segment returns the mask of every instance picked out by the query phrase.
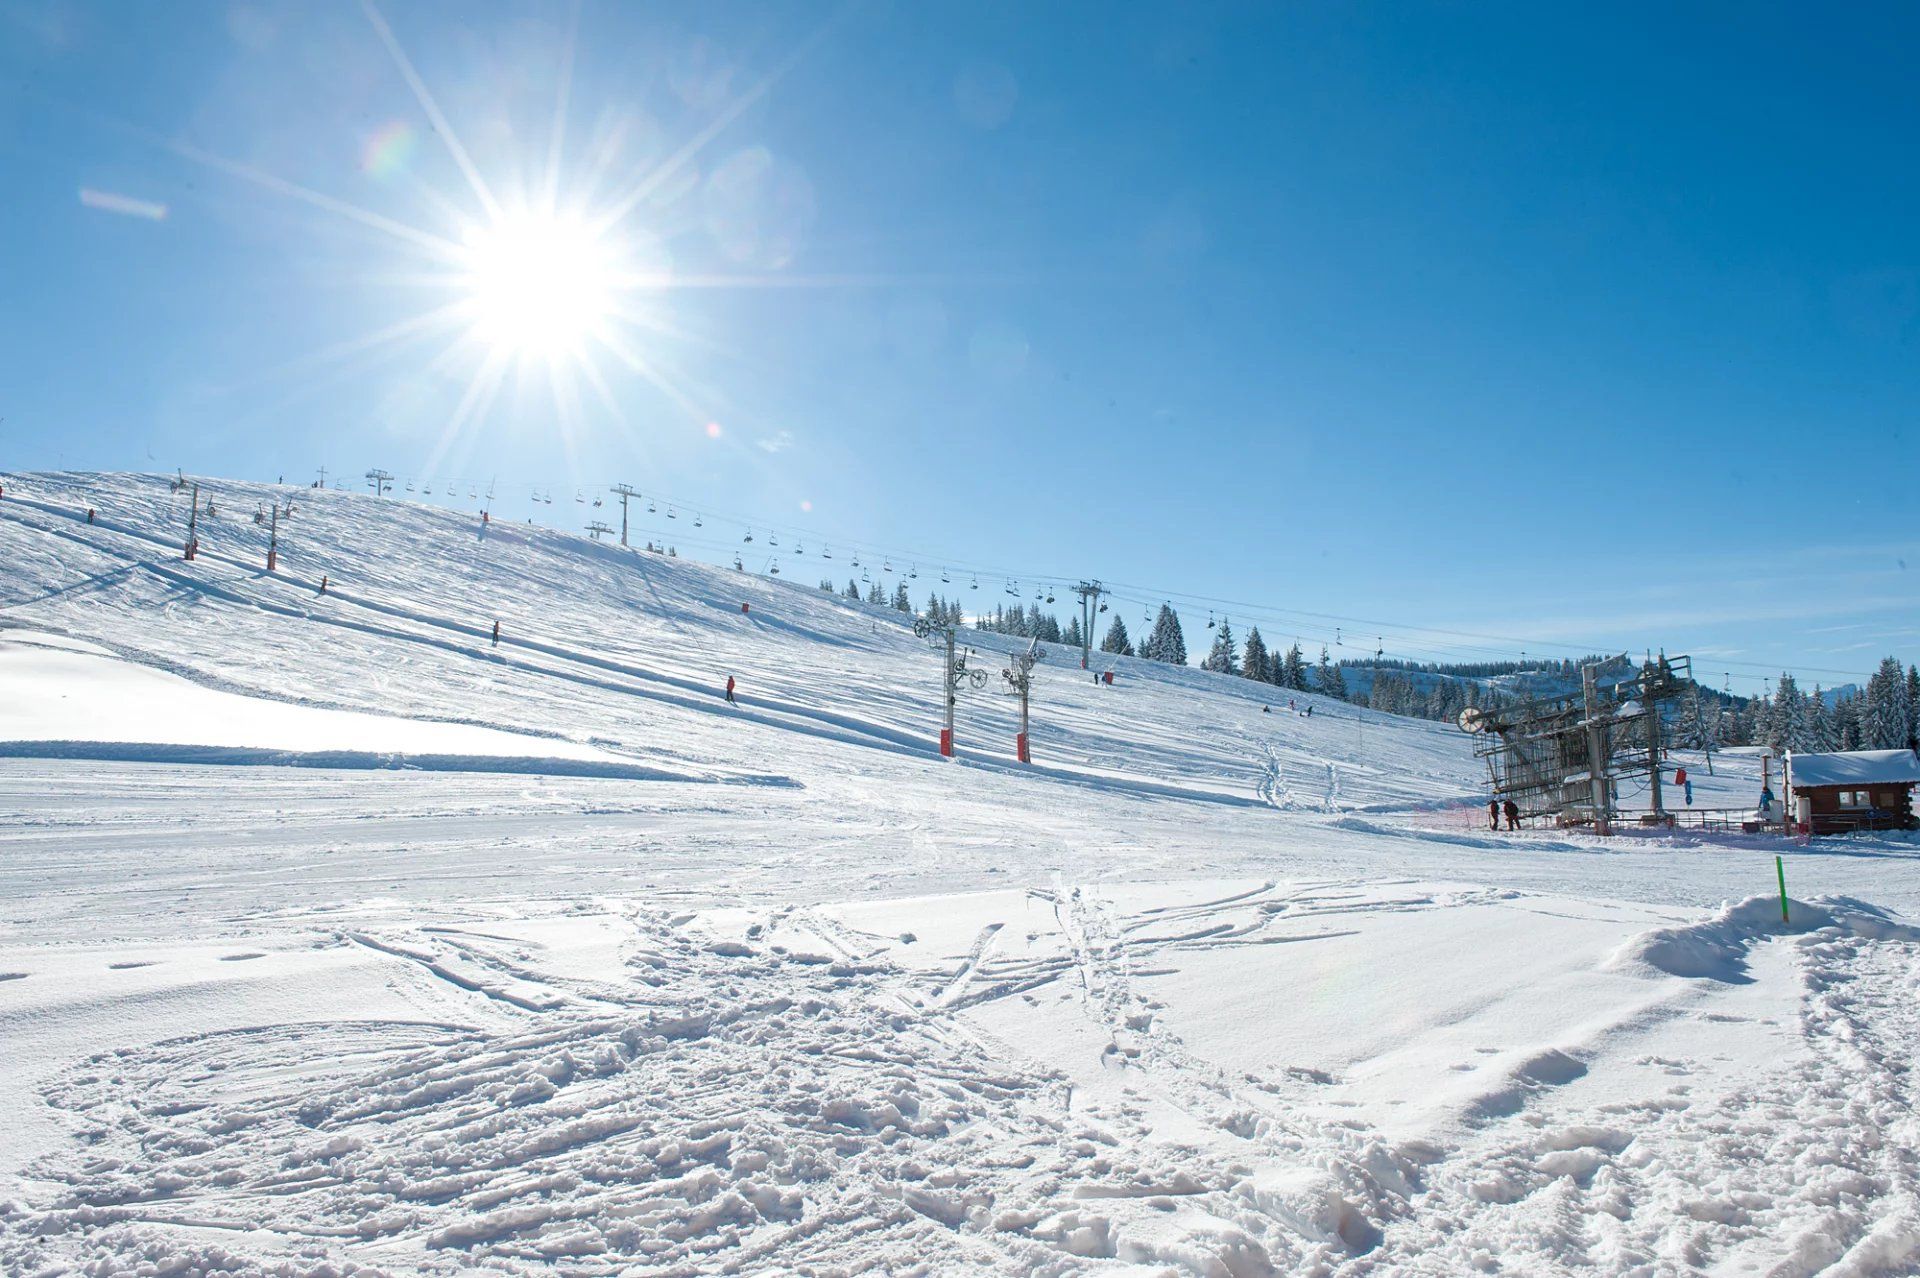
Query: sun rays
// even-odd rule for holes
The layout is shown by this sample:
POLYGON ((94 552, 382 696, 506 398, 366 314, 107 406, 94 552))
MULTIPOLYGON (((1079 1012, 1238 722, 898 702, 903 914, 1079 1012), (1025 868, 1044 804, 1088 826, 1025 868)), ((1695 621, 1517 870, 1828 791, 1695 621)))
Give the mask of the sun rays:
POLYGON ((289 359, 265 376, 340 374, 383 364, 402 344, 427 346, 413 377, 443 387, 444 399, 430 413, 411 408, 431 468, 469 451, 504 393, 514 386, 520 424, 549 431, 564 456, 576 453, 590 417, 608 420, 630 448, 649 451, 622 392, 638 385, 695 429, 732 408, 685 368, 689 355, 739 357, 739 352, 676 315, 671 295, 688 290, 873 286, 873 277, 791 274, 755 261, 746 270, 678 269, 665 239, 700 229, 693 162, 837 25, 830 19, 748 87, 709 103, 678 140, 663 138, 644 165, 620 172, 621 113, 609 110, 569 163, 570 112, 581 97, 575 74, 581 10, 575 5, 558 33, 551 118, 521 132, 532 140, 504 167, 499 146, 471 149, 379 8, 362 0, 364 17, 420 113, 415 123, 388 122, 365 139, 359 172, 384 180, 406 180, 424 216, 405 217, 380 202, 371 207, 334 193, 309 176, 301 182, 174 138, 164 144, 176 155, 385 240, 396 256, 383 270, 350 272, 418 299, 363 333, 347 335, 289 359), (408 172, 408 160, 430 131, 444 148, 459 178, 435 188, 408 172))

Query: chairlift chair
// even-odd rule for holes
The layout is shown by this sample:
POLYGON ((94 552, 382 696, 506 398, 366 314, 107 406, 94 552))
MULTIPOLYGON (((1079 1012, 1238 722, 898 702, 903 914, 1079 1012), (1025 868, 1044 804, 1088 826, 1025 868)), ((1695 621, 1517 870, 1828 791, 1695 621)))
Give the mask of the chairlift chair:
POLYGON ((883 559, 883 565, 882 572, 889 574, 894 573, 889 560, 883 559))
POLYGON ((694 517, 694 525, 696 528, 703 527, 703 522, 700 515, 697 511, 694 517))
POLYGON ((667 517, 671 519, 677 518, 677 513, 674 507, 671 504, 667 512, 667 517))
POLYGON ((799 556, 804 554, 804 547, 803 543, 796 542, 792 552, 794 555, 799 556))
POLYGON ((423 485, 422 491, 423 495, 432 495, 433 490, 429 482, 428 484, 423 485))
POLYGON ((822 554, 822 558, 830 560, 832 557, 829 545, 828 547, 823 547, 822 554))
POLYGON ((776 534, 769 533, 768 545, 777 547, 779 543, 776 534))
POLYGON ((743 570, 743 563, 740 557, 737 554, 734 559, 733 566, 736 571, 743 570))
POLYGON ((414 482, 409 480, 405 486, 406 491, 411 492, 415 492, 415 486, 414 482))
POLYGON ((851 561, 852 566, 857 567, 861 566, 856 550, 851 561))
POLYGON ((751 543, 754 539, 749 526, 743 538, 743 543, 751 543))
POLYGON ((917 565, 913 565, 910 569, 908 576, 911 579, 917 579, 917 565))
POLYGON ((780 571, 777 558, 769 560, 768 574, 778 576, 780 571))
POLYGON ((976 575, 971 582, 970 589, 978 591, 979 585, 976 575))
POLYGON ((1212 611, 1209 610, 1209 619, 1207 625, 1207 629, 1212 630, 1217 626, 1212 611))
POLYGON ((576 489, 576 504, 584 504, 584 495, 582 490, 576 489))
POLYGON ((941 577, 942 584, 950 584, 950 579, 946 570, 942 568, 941 577))
POLYGON ((649 513, 657 513, 657 507, 653 501, 649 500, 647 509, 649 513))

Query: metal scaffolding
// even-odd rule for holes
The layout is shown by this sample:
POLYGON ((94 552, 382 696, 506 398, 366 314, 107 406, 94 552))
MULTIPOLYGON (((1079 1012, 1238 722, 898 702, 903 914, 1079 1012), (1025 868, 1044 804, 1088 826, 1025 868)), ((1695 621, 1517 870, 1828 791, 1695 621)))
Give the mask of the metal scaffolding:
POLYGON ((1651 811, 1642 819, 1655 824, 1671 821, 1664 809, 1660 765, 1665 750, 1664 707, 1692 687, 1690 657, 1651 658, 1633 676, 1603 687, 1599 683, 1600 665, 1584 666, 1582 691, 1492 708, 1469 707, 1460 717, 1460 727, 1475 737, 1475 755, 1486 760, 1494 796, 1513 800, 1527 816, 1550 815, 1562 826, 1586 825, 1609 834, 1616 818, 1615 797, 1619 781, 1645 777, 1650 791, 1651 811))

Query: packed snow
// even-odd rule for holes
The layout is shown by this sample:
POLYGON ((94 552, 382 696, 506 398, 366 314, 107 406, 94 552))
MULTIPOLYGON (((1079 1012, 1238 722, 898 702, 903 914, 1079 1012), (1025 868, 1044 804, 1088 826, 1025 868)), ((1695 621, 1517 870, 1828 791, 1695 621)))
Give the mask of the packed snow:
MULTIPOLYGON (((1920 1272, 1920 1134, 1910 1069, 1920 1042, 1920 841, 1897 833, 1806 841, 1688 831, 1491 833, 1469 740, 1453 729, 1191 670, 1101 656, 1109 687, 1054 649, 1036 674, 1032 767, 1013 762, 1014 704, 998 675, 1018 640, 965 634, 990 686, 960 692, 958 760, 938 757, 939 658, 900 615, 790 582, 360 495, 207 480, 198 558, 182 560, 186 497, 153 475, 6 475, 0 507, 0 1195, 0 1272, 410 1274, 420 1273, 1897 1274, 1920 1272), (274 574, 253 510, 292 498, 274 574)), ((1750 810, 1762 788, 1757 758, 1683 758, 1703 807, 1750 810)))

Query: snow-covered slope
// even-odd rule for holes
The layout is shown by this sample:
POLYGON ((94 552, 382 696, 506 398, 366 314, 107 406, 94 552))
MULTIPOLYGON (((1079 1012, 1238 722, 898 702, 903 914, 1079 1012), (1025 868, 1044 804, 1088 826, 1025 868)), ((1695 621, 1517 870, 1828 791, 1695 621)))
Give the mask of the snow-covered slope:
MULTIPOLYGON (((12 623, 59 631, 213 686, 281 700, 533 732, 607 745, 666 768, 699 770, 745 759, 757 765, 825 743, 918 758, 937 753, 941 662, 901 613, 846 601, 809 585, 644 553, 528 525, 484 524, 455 512, 352 493, 224 483, 201 488, 217 517, 200 521, 198 558, 182 561, 189 497, 163 477, 8 477, 0 546, 13 569, 0 595, 12 623), (268 502, 292 499, 295 515, 282 526, 278 573, 264 573, 269 531, 252 518, 268 502), (738 708, 720 700, 729 674, 739 681, 738 708)), ((1457 798, 1470 790, 1476 773, 1456 731, 1190 670, 1101 655, 1117 682, 1110 689, 1078 671, 1078 651, 1052 649, 1036 681, 1032 750, 1038 772, 1086 783, 1314 807, 1398 807, 1457 798)), ((999 674, 1019 640, 967 631, 988 687, 960 694, 960 754, 975 767, 1010 768, 1016 711, 999 674)), ((839 767, 868 767, 857 752, 823 751, 839 767)))
MULTIPOLYGON (((185 499, 154 477, 7 475, 0 510, 0 1271, 298 1274, 929 1273, 1331 1274, 1914 1273, 1920 1250, 1912 1060, 1920 1047, 1920 846, 1901 835, 1789 846, 1749 837, 1498 835, 1482 830, 1471 750, 1455 729, 1362 711, 1196 672, 1122 659, 1108 688, 1053 651, 1036 681, 1033 767, 1012 761, 1013 703, 996 689, 1011 639, 968 634, 992 686, 959 694, 960 760, 938 758, 939 659, 899 616, 782 581, 357 495, 208 482, 218 513, 184 562, 185 499), (255 505, 293 496, 278 573, 268 574, 255 505), (1778 852, 1796 899, 1784 921, 1772 893, 1778 852)), ((1698 799, 1731 806, 1758 790, 1753 759, 1720 755, 1698 799)))

